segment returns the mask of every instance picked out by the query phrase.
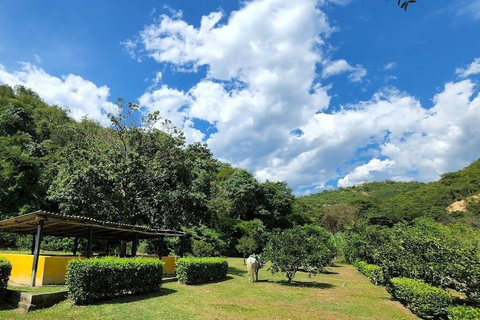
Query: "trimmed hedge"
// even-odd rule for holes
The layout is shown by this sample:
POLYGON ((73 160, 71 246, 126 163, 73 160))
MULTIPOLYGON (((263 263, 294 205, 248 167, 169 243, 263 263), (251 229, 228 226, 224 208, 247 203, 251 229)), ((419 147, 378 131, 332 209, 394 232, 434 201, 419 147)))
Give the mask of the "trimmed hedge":
POLYGON ((447 308, 448 318, 448 319, 453 320, 473 320, 480 319, 480 308, 469 307, 465 306, 452 306, 447 308))
POLYGON ((369 264, 363 261, 358 260, 354 262, 354 266, 363 274, 368 277, 373 284, 378 285, 385 285, 387 282, 384 275, 383 271, 381 267, 373 264, 369 264))
POLYGON ((4 258, 0 258, 0 299, 3 298, 3 297, 6 292, 6 290, 11 272, 12 267, 10 261, 4 258))
POLYGON ((392 278, 388 289, 392 296, 401 302, 414 313, 421 317, 428 319, 435 319, 445 317, 446 313, 447 313, 446 308, 452 304, 452 298, 448 293, 441 289, 427 284, 420 280, 405 278, 392 278))
POLYGON ((217 258, 192 258, 181 258, 177 260, 176 267, 176 273, 179 281, 186 284, 194 284, 218 280, 225 278, 228 270, 228 263, 225 259, 217 258))
POLYGON ((157 291, 161 288, 163 272, 163 262, 154 259, 105 257, 106 258, 78 260, 71 260, 67 266, 66 281, 70 298, 77 304, 87 304, 95 301, 128 294, 139 294, 157 291))

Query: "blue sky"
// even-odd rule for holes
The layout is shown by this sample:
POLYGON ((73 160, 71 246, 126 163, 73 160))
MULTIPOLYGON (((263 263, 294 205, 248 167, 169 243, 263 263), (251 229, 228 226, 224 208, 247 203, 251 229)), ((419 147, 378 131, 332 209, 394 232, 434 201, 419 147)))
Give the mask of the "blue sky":
POLYGON ((45 101, 69 108, 73 117, 79 120, 83 115, 102 122, 118 96, 139 104, 145 112, 158 111, 186 132, 187 142, 206 141, 217 158, 249 170, 262 180, 286 180, 298 195, 375 180, 434 181, 443 173, 460 169, 480 157, 480 99, 479 95, 480 67, 480 0, 458 0, 420 1, 405 12, 397 7, 396 1, 325 0, 177 1, 77 1, 0 1, 0 83, 27 85, 37 91, 45 101))

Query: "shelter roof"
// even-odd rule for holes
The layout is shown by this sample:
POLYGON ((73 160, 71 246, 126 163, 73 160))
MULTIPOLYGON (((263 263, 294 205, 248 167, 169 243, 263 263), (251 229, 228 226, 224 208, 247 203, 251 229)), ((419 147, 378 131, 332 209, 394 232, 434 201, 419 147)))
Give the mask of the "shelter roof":
POLYGON ((44 220, 43 234, 48 235, 66 237, 86 237, 88 233, 89 227, 92 227, 94 239, 117 240, 122 240, 131 241, 136 233, 139 239, 147 239, 158 238, 164 236, 184 236, 186 232, 164 229, 155 229, 142 226, 96 220, 92 218, 75 216, 70 216, 43 211, 36 211, 31 213, 14 217, 0 221, 0 232, 4 232, 22 234, 35 234, 40 220, 44 220))

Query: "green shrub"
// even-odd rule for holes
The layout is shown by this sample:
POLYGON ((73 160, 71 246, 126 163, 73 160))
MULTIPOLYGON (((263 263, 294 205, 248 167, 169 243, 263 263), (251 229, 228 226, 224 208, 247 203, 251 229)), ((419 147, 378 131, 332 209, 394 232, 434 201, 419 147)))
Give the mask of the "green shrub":
POLYGON ((176 273, 180 282, 187 284, 194 284, 218 280, 225 278, 228 270, 228 263, 225 259, 217 258, 199 258, 190 257, 186 258, 178 258, 176 265, 176 273))
POLYGON ((8 282, 11 272, 12 267, 10 262, 6 259, 0 257, 0 299, 4 296, 8 283, 8 282))
POLYGON ((163 271, 163 262, 155 259, 135 258, 125 258, 108 257, 104 258, 80 260, 71 260, 67 266, 66 281, 70 298, 77 304, 87 304, 95 301, 128 294, 139 294, 157 291, 161 288, 163 271))
POLYGON ((355 267, 363 274, 368 277, 373 284, 378 285, 385 285, 387 281, 386 282, 382 268, 379 266, 371 264, 369 264, 363 261, 357 260, 354 264, 355 267))
POLYGON ((276 232, 272 233, 264 251, 264 259, 272 262, 269 270, 273 273, 285 273, 287 278, 287 284, 291 283, 297 271, 302 268, 311 275, 317 274, 323 271, 325 267, 330 265, 337 254, 337 250, 331 233, 320 227, 312 225, 307 225, 303 226, 297 226, 291 229, 286 229, 280 232, 276 232))
POLYGON ((463 306, 452 306, 447 308, 448 318, 448 319, 453 320, 473 320, 480 319, 480 309, 478 308, 463 306))
POLYGON ((443 290, 425 283, 423 281, 406 278, 392 278, 388 289, 394 297, 405 305, 414 313, 421 317, 428 319, 437 319, 446 315, 446 308, 452 303, 452 299, 448 293, 443 290))

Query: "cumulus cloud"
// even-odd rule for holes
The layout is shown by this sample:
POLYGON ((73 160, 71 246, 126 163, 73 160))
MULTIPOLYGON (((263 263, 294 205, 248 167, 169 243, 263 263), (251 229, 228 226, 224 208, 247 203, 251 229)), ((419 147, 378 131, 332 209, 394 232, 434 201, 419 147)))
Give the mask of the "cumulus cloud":
POLYGON ((108 101, 109 93, 109 88, 105 86, 98 87, 90 81, 86 80, 79 76, 71 74, 58 78, 47 73, 42 69, 30 63, 21 63, 21 69, 13 72, 8 72, 3 65, 0 64, 0 83, 4 83, 12 86, 19 85, 23 85, 38 93, 41 98, 48 103, 57 105, 61 107, 65 107, 69 109, 69 115, 79 122, 84 116, 102 123, 107 123, 106 113, 113 111, 114 105, 108 101))
POLYGON ((466 78, 472 75, 480 74, 480 58, 476 58, 471 64, 466 67, 462 68, 457 68, 456 70, 456 74, 461 77, 466 78))
POLYGON ((389 160, 372 159, 372 160, 365 164, 357 167, 350 173, 343 178, 339 179, 338 183, 338 187, 347 187, 360 184, 366 182, 376 180, 385 180, 385 178, 389 178, 390 174, 385 174, 385 171, 395 166, 395 161, 389 160))
MULTIPOLYGON (((178 17, 164 15, 141 31, 135 41, 136 54, 145 54, 163 65, 169 65, 182 72, 196 72, 201 76, 198 82, 184 91, 171 87, 165 81, 160 88, 147 90, 140 99, 140 105, 150 110, 159 110, 162 115, 173 119, 174 124, 185 126, 189 140, 205 139, 217 158, 251 170, 262 180, 286 180, 294 190, 320 190, 337 181, 340 187, 378 179, 431 181, 444 172, 459 169, 477 158, 480 147, 480 99, 475 90, 475 82, 468 80, 447 83, 442 91, 433 97, 433 105, 423 105, 415 97, 394 88, 379 90, 370 100, 344 106, 335 112, 330 109, 329 88, 321 81, 334 75, 347 74, 350 81, 361 82, 368 72, 360 65, 354 66, 344 59, 326 58, 328 36, 336 29, 330 25, 321 5, 326 1, 304 0, 300 1, 266 0, 245 2, 241 8, 227 16, 219 11, 203 16, 197 28, 178 17), (216 131, 207 136, 194 126, 195 119, 199 119, 215 127, 216 131)), ((386 68, 391 70, 395 66, 387 63, 386 68)))
POLYGON ((334 61, 325 61, 323 64, 322 78, 326 78, 343 73, 348 72, 350 73, 348 77, 350 81, 355 82, 361 82, 363 77, 367 76, 367 70, 360 65, 353 66, 349 64, 345 59, 341 59, 334 61))

